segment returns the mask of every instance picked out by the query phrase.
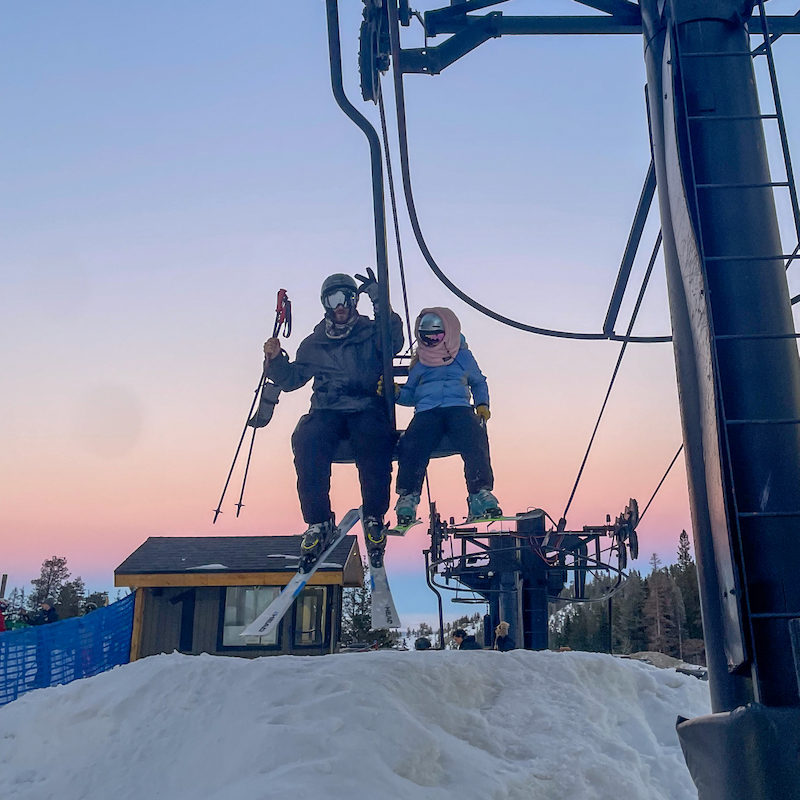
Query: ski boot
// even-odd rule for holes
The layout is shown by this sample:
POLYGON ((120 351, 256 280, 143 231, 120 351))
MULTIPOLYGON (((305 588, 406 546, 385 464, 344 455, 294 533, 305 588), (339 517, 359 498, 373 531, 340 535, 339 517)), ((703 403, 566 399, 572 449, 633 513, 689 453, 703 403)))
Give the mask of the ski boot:
POLYGON ((326 522, 311 524, 303 535, 300 548, 301 554, 299 569, 304 573, 310 570, 322 554, 333 537, 335 528, 332 520, 326 522))
POLYGON ((383 560, 387 539, 386 528, 382 519, 372 516, 368 516, 363 518, 363 525, 368 558, 371 567, 378 568, 383 567, 383 560))
POLYGON ((488 489, 482 489, 476 493, 469 494, 468 498, 468 522, 486 519, 498 518, 502 516, 502 511, 498 505, 498 501, 488 489))
POLYGON ((416 521, 417 517, 416 514, 418 505, 420 502, 420 493, 409 493, 400 495, 395 507, 395 511, 397 516, 397 527, 400 528, 407 526, 416 521))

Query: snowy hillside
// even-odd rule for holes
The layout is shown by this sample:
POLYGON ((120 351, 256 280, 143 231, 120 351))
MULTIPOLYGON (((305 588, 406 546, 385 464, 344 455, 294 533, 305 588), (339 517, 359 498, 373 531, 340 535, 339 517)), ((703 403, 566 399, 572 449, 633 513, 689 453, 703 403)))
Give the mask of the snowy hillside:
POLYGON ((587 653, 385 651, 310 658, 286 656, 254 660, 177 654, 153 657, 65 686, 36 691, 0 709, 0 796, 5 800, 156 800, 212 800, 282 798, 288 797, 384 800, 391 798, 481 800, 640 800, 697 798, 674 733, 677 714, 691 717, 708 712, 708 686, 694 678, 631 661, 587 653))

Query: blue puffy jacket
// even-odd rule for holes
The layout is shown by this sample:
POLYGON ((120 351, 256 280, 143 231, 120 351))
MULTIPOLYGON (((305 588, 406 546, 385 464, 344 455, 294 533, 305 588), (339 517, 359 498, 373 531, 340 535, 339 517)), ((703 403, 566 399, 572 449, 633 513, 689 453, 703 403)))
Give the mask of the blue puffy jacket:
POLYGON ((453 361, 448 365, 432 367, 423 365, 419 360, 410 370, 408 380, 401 388, 397 401, 398 405, 415 406, 415 413, 440 407, 471 406, 470 391, 476 405, 489 405, 489 395, 487 381, 462 336, 461 349, 453 361))

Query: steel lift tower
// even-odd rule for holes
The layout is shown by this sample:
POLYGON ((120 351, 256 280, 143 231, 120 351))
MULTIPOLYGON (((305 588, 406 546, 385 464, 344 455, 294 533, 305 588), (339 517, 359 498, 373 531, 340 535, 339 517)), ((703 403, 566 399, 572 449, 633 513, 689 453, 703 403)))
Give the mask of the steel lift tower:
MULTIPOLYGON (((431 268, 461 299, 498 320, 530 332, 571 338, 643 341, 636 337, 615 335, 614 326, 652 198, 658 194, 689 489, 713 713, 695 720, 678 720, 678 734, 701 800, 800 799, 800 362, 792 312, 786 272, 800 250, 800 214, 771 45, 783 35, 800 33, 800 11, 793 16, 768 16, 761 0, 578 0, 601 13, 590 16, 506 16, 500 11, 475 14, 504 0, 451 0, 450 6, 418 14, 403 0, 365 0, 359 59, 363 99, 380 102, 380 74, 392 68, 406 204, 420 249, 431 268), (574 333, 546 330, 507 319, 469 298, 442 273, 424 241, 410 190, 402 76, 409 73, 434 75, 490 39, 525 34, 643 34, 651 142, 653 155, 602 333, 574 333), (774 198, 775 190, 789 193, 798 245, 790 254, 782 249, 774 198), (764 125, 777 125, 785 170, 776 180, 770 175, 764 125), (759 103, 753 62, 758 55, 767 59, 772 97, 766 114, 759 103), (425 25, 426 47, 403 50, 399 32, 416 18, 425 25), (762 37, 753 50, 751 35, 762 37)), ((339 57, 337 1, 327 0, 332 66, 339 57)), ((386 260, 385 240, 375 214, 379 266, 386 260)), ((365 130, 366 119, 336 96, 347 113, 365 130)), ((381 179, 373 168, 374 194, 383 204, 381 179)), ((331 74, 342 95, 340 65, 331 74)))
MULTIPOLYGON (((756 88, 749 32, 752 4, 727 0, 642 0, 642 16, 652 134, 694 533, 702 593, 704 631, 710 668, 713 715, 678 724, 683 750, 702 798, 800 797, 800 651, 793 656, 792 633, 800 621, 800 364, 773 192, 781 184, 790 190, 797 223, 797 203, 772 58, 768 52, 776 114, 762 115, 756 88), (763 127, 767 118, 778 121, 786 158, 786 181, 771 180, 763 127)), ((770 49, 770 33, 762 4, 760 24, 770 49)))

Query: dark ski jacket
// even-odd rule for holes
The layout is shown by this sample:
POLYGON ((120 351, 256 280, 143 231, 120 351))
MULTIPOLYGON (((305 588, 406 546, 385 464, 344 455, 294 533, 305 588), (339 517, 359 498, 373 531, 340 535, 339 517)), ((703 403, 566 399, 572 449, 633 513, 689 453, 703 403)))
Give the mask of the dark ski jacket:
POLYGON ((30 624, 35 626, 53 623, 58 621, 58 615, 55 609, 51 607, 47 609, 41 609, 37 615, 29 619, 30 624))
POLYGON ((505 636, 497 636, 495 642, 496 649, 502 652, 510 651, 516 648, 516 644, 514 640, 509 634, 505 636))
MULTIPOLYGON (((379 329, 375 321, 360 314, 357 322, 348 336, 341 339, 330 339, 325 332, 325 319, 314 328, 314 332, 300 343, 294 363, 283 351, 268 364, 267 377, 287 392, 301 388, 312 378, 314 379, 310 410, 330 410, 348 413, 358 412, 383 405, 385 401, 377 395, 377 385, 382 373, 382 365, 379 329)), ((401 318, 392 311, 392 355, 396 355, 402 349, 404 340, 401 318)))
POLYGON ((464 637, 459 647, 459 650, 481 650, 483 649, 476 639, 474 635, 468 635, 464 637))

